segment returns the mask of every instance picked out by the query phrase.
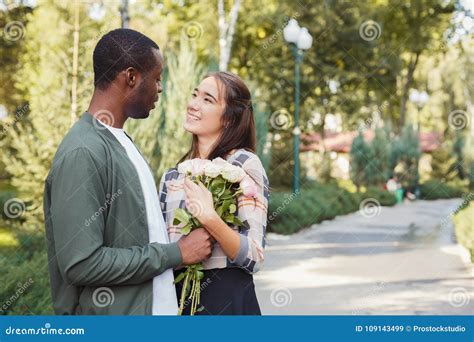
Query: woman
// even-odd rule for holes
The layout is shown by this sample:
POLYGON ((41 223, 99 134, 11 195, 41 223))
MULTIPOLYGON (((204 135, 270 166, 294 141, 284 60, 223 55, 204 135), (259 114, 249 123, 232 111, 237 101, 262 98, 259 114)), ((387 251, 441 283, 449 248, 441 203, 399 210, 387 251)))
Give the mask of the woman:
MULTIPOLYGON (((160 199, 171 243, 177 241, 181 236, 179 227, 173 226, 173 217, 175 209, 184 208, 191 203, 199 203, 200 209, 197 217, 203 226, 216 241, 210 258, 203 263, 204 277, 201 281, 201 310, 198 314, 213 315, 261 315, 255 292, 252 274, 258 271, 264 259, 265 234, 269 191, 266 173, 255 153, 256 135, 250 91, 238 76, 227 72, 216 72, 206 76, 194 91, 187 107, 187 112, 184 129, 193 135, 190 151, 180 160, 198 158, 211 160, 220 157, 241 168, 256 182, 258 190, 256 198, 248 198, 241 196, 238 200, 238 216, 244 224, 240 229, 226 225, 214 211, 211 193, 205 188, 194 183, 174 168, 169 170, 163 175, 160 185, 160 199)), ((177 284, 177 297, 181 299, 181 284, 177 284)), ((185 304, 184 314, 189 313, 189 305, 185 304)), ((175 277, 181 272, 177 270, 175 277)))

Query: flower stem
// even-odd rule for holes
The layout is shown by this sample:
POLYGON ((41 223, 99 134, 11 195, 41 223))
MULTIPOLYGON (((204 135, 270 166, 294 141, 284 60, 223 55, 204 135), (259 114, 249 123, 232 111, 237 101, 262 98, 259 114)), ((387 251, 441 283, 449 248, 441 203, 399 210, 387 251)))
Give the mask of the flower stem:
POLYGON ((189 277, 191 273, 189 268, 187 268, 186 271, 186 275, 183 285, 180 302, 180 306, 179 308, 178 315, 182 315, 182 314, 184 307, 185 297, 187 288, 189 281, 189 277))

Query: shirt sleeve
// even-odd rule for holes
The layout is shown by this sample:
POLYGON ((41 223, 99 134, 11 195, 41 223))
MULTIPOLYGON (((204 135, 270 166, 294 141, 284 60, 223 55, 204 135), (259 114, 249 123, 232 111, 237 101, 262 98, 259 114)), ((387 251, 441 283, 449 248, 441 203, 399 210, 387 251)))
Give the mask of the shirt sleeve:
POLYGON ((238 217, 243 222, 244 226, 239 229, 240 239, 240 246, 238 254, 234 260, 229 259, 231 266, 242 267, 247 273, 254 274, 263 266, 264 258, 265 237, 267 222, 267 215, 269 195, 269 185, 266 173, 259 159, 256 155, 252 155, 243 163, 242 167, 247 174, 255 181, 258 190, 255 198, 243 196, 238 197, 238 217))
POLYGON ((134 246, 127 248, 116 248, 104 246, 105 219, 99 216, 96 220, 86 220, 96 215, 99 209, 103 207, 106 200, 106 190, 102 176, 105 172, 106 165, 85 148, 80 148, 69 152, 56 163, 49 179, 48 177, 51 205, 52 235, 60 274, 67 283, 78 286, 105 286, 137 284, 150 280, 167 269, 174 267, 182 263, 179 247, 175 244, 166 244, 152 243, 141 246, 134 246))

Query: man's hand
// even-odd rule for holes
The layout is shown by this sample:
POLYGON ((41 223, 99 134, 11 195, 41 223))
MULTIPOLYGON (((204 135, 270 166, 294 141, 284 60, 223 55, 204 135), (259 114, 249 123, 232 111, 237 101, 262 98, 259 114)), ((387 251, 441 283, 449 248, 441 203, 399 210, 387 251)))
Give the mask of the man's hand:
POLYGON ((209 258, 211 254, 212 248, 212 239, 210 234, 203 228, 199 228, 194 230, 188 235, 183 237, 177 242, 181 252, 183 264, 188 265, 195 264, 209 258))

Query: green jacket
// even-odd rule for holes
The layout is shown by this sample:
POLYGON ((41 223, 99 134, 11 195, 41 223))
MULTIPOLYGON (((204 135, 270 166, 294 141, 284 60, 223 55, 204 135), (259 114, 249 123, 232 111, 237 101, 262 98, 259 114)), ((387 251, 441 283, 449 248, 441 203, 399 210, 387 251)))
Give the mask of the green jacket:
POLYGON ((99 124, 93 116, 86 112, 65 136, 57 151, 45 183, 44 200, 44 209, 53 305, 56 314, 147 315, 152 313, 152 279, 167 269, 180 265, 182 261, 179 248, 176 243, 165 244, 149 243, 147 220, 144 198, 137 172, 122 146, 108 129, 99 124))

